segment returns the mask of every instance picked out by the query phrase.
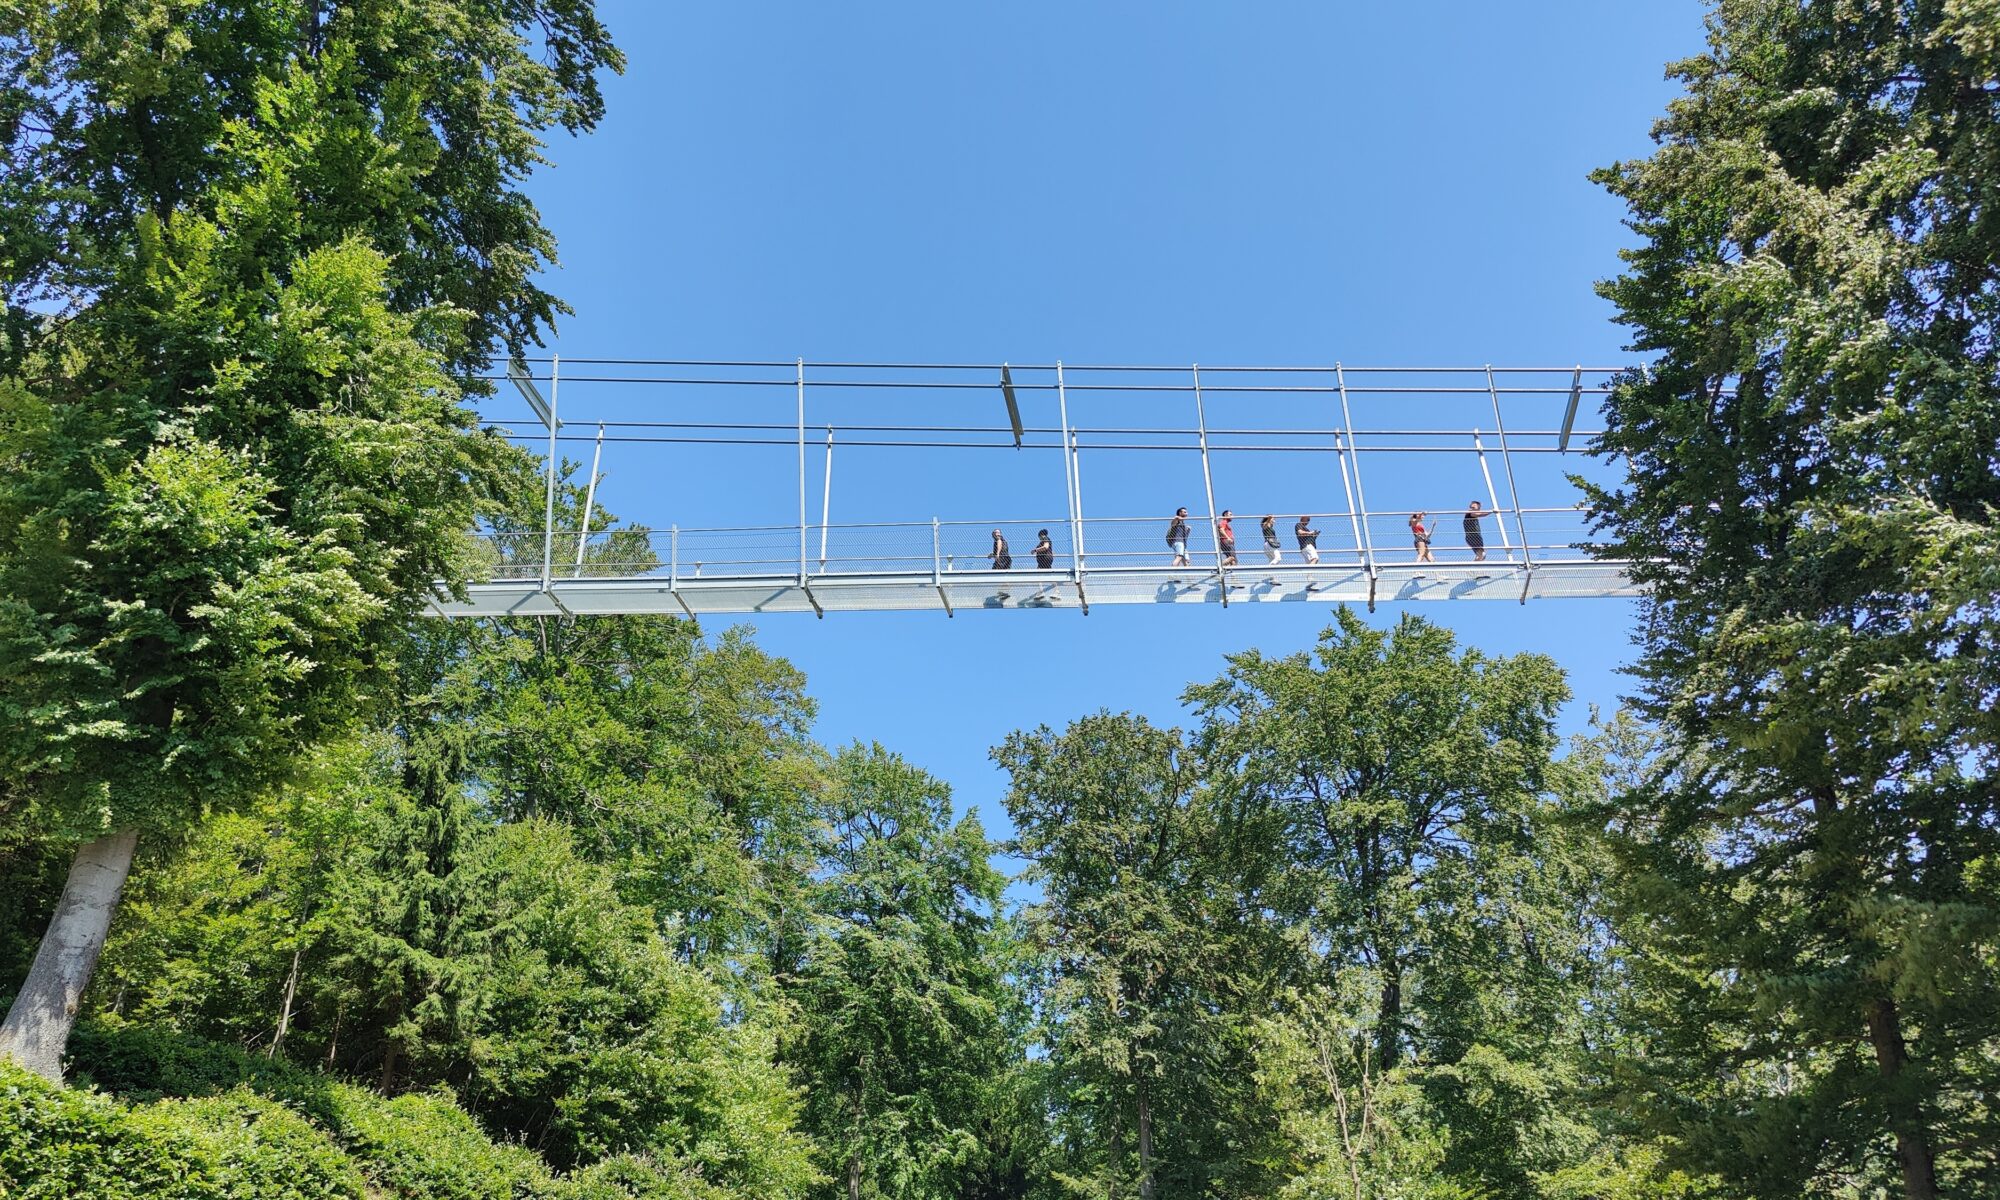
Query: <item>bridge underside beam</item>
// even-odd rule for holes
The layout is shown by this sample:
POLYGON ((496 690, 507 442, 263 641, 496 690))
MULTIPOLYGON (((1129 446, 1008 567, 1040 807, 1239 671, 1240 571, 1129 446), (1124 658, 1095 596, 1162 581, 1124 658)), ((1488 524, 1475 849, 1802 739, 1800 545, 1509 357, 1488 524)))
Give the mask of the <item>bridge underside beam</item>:
MULTIPOLYGON (((554 580, 546 592, 538 579, 507 580, 472 585, 465 600, 435 600, 429 613, 444 617, 489 617, 515 615, 710 614, 721 615, 792 612, 843 611, 931 611, 997 609, 1066 609, 1082 612, 1072 576, 1066 571, 951 572, 829 573, 811 575, 803 587, 796 576, 711 576, 671 581, 664 575, 554 580)), ((1504 563, 1380 567, 1374 598, 1381 602, 1462 599, 1521 601, 1528 599, 1630 597, 1639 594, 1621 563, 1579 560, 1536 563, 1533 570, 1504 563)), ((1369 576, 1360 566, 1286 565, 1271 567, 1242 566, 1228 571, 1227 598, 1233 604, 1368 602, 1369 576)), ((1225 586, 1214 570, 1150 568, 1093 569, 1087 573, 1090 604, 1220 604, 1225 586)))

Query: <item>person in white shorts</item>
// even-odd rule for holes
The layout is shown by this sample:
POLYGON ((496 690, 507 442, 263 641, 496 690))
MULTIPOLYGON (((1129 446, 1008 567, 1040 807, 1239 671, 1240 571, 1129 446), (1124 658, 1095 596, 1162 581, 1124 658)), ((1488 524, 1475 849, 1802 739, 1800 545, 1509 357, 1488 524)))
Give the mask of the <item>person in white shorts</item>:
POLYGON ((1187 520, 1188 511, 1184 506, 1178 508, 1170 524, 1166 537, 1167 543, 1174 556, 1172 566, 1183 567, 1190 565, 1187 553, 1187 544, 1190 532, 1190 527, 1187 520))
POLYGON ((1319 531, 1309 528, 1309 516, 1301 515, 1297 520, 1294 531, 1298 546, 1307 563, 1316 565, 1320 560, 1316 544, 1319 531))
POLYGON ((1271 565, 1278 565, 1282 560, 1281 545, 1275 525, 1274 515, 1267 514, 1260 522, 1260 526, 1267 563, 1271 565))

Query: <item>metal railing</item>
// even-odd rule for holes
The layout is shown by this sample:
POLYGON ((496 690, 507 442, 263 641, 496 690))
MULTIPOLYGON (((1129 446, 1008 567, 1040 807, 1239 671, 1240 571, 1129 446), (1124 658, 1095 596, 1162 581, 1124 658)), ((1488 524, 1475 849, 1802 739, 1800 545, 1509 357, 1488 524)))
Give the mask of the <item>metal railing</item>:
MULTIPOLYGON (((1002 532, 1013 572, 1050 572, 1058 575, 1172 567, 1175 557, 1166 540, 1170 517, 1085 517, 1080 523, 1086 550, 1079 556, 1067 518, 1055 515, 1040 518, 806 525, 808 578, 850 575, 930 575, 994 570, 992 530, 1002 532), (1042 528, 1050 534, 1046 555, 1035 553, 1042 528)), ((687 528, 489 532, 475 536, 478 582, 542 578, 544 546, 553 545, 557 579, 672 578, 691 580, 723 578, 795 579, 799 573, 798 525, 687 528)), ((1188 572, 1240 569, 1368 566, 1370 548, 1355 537, 1356 517, 1370 538, 1377 567, 1421 566, 1406 514, 1331 512, 1309 514, 1314 554, 1309 559, 1294 530, 1295 513, 1279 524, 1275 560, 1269 554, 1258 522, 1234 522, 1233 557, 1206 520, 1189 520, 1188 572)), ((1524 566, 1534 562, 1593 561, 1591 531, 1582 508, 1493 509, 1486 514, 1485 562, 1524 566), (1529 540, 1501 542, 1492 527, 1503 520, 1526 530, 1529 540)), ((1438 567, 1479 563, 1461 528, 1462 508, 1431 525, 1431 561, 1438 567)))

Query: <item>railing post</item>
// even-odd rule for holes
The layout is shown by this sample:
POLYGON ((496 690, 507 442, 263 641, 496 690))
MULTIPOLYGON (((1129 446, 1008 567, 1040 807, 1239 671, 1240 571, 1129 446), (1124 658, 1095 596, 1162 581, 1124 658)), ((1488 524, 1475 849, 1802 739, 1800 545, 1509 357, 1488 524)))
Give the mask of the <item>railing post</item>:
MULTIPOLYGON (((1532 572, 1533 562, 1513 468, 1493 371, 1490 364, 1485 367, 1504 471, 1510 487, 1510 497, 1523 554, 1523 565, 1532 572)), ((1499 517, 1498 521, 1504 534, 1505 517, 1499 517)))
POLYGON ((1089 616, 1089 603, 1084 581, 1086 568, 1084 538, 1085 532, 1081 498, 1080 459, 1076 433, 1072 430, 1068 436, 1073 476, 1073 486, 1075 498, 1075 513, 1073 579, 1083 615, 1089 616))
POLYGON ((947 593, 942 584, 941 542, 938 518, 934 517, 932 521, 933 545, 933 580, 934 588, 949 618, 955 616, 947 593))
POLYGON ((1229 582, 1219 536, 1214 498, 1205 420, 1205 410, 1200 381, 1198 363, 1191 366, 1194 393, 1197 409, 1199 443, 1211 541, 1215 550, 1222 605, 1227 608, 1229 582))
POLYGON ((678 559, 679 533, 677 525, 671 525, 670 530, 670 557, 669 592, 690 619, 694 619, 694 614, 678 590, 678 559))
POLYGON ((553 524, 556 484, 558 444, 557 435, 560 424, 558 416, 559 394, 559 355, 551 354, 551 386, 548 423, 549 431, 546 477, 544 544, 540 585, 543 592, 549 592, 552 586, 553 524))
POLYGON ((827 556, 827 541, 830 517, 831 469, 834 441, 834 429, 830 423, 827 427, 827 433, 822 514, 822 537, 819 558, 820 569, 823 574, 826 570, 827 556))

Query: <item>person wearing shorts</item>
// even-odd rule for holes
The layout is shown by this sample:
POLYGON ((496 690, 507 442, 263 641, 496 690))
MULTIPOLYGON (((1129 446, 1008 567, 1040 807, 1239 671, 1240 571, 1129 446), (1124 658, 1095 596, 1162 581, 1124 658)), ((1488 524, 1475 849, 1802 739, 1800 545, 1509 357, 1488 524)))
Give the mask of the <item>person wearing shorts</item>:
POLYGON ((1308 564, 1316 565, 1320 560, 1316 545, 1319 531, 1309 528, 1309 516, 1301 515, 1296 522, 1294 531, 1297 544, 1302 555, 1308 564))
POLYGON ((1267 514, 1260 522, 1260 526, 1266 558, 1269 565, 1278 565, 1282 560, 1281 547, 1275 524, 1275 516, 1267 514))
POLYGON ((1222 557, 1222 566, 1237 566, 1236 548, 1232 524, 1232 511, 1225 508, 1215 524, 1219 551, 1222 557))
POLYGON ((1429 563, 1434 561, 1431 550, 1432 534, 1423 522, 1428 513, 1421 511, 1411 514, 1409 526, 1412 533, 1417 563, 1429 563))
POLYGON ((1474 561, 1485 561, 1486 549, 1480 519, 1494 515, 1494 510, 1484 510, 1479 500, 1473 500, 1464 515, 1462 526, 1466 543, 1473 553, 1474 561))
POLYGON ((1187 544, 1190 532, 1190 527, 1187 520, 1188 510, 1183 506, 1177 510, 1170 524, 1166 537, 1167 543, 1174 556, 1172 565, 1176 567, 1185 567, 1190 565, 1187 553, 1187 544))

